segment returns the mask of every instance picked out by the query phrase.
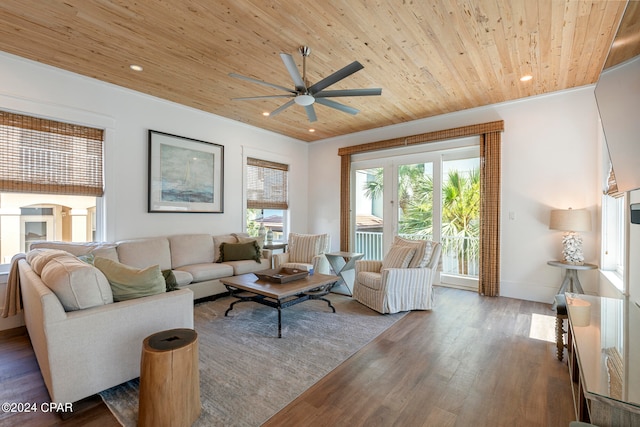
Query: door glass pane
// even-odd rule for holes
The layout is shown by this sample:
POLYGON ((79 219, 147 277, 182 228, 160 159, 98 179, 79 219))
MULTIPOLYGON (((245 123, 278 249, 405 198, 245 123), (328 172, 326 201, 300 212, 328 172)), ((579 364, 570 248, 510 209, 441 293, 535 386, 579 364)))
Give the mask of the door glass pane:
POLYGON ((403 165, 398 166, 398 207, 398 236, 409 239, 433 239, 433 166, 431 162, 403 165))
POLYGON ((25 244, 23 249, 25 253, 29 251, 30 246, 32 242, 40 240, 48 240, 47 231, 47 221, 26 221, 25 224, 25 233, 24 238, 25 244))
POLYGON ((355 244, 355 251, 361 253, 365 254, 363 259, 382 260, 383 254, 383 168, 377 168, 357 169, 355 175, 355 209, 356 213, 355 244))
POLYGON ((442 215, 443 273, 447 274, 477 277, 479 268, 479 217, 480 199, 479 158, 443 161, 442 200, 442 215))

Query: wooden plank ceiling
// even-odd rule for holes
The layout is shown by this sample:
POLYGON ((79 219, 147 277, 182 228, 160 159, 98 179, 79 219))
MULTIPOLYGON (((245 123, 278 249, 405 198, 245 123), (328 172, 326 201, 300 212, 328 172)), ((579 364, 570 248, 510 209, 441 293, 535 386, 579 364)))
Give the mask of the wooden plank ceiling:
POLYGON ((312 141, 495 103, 596 83, 625 8, 626 1, 534 0, 334 0, 220 0, 212 1, 192 0, 172 1, 142 0, 49 0, 45 1, 3 0, 0 4, 0 50, 306 141, 312 141), (235 97, 283 94, 276 89, 229 77, 233 72, 293 89, 294 85, 280 57, 281 52, 292 54, 302 73, 301 44, 313 49, 306 65, 308 81, 314 83, 357 59, 365 68, 327 89, 382 88, 382 96, 332 98, 361 111, 355 116, 316 104, 317 122, 309 123, 303 107, 294 105, 273 118, 261 115, 277 108, 287 100, 231 101, 235 97), (144 66, 142 73, 130 70, 130 63, 144 66), (534 77, 526 83, 518 79, 527 73, 534 77))

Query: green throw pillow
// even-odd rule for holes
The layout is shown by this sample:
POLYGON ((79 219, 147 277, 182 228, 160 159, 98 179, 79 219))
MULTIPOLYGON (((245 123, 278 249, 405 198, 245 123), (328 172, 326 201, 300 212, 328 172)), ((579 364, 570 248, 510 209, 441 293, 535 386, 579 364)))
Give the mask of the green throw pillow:
POLYGON ((220 256, 217 262, 221 262, 245 260, 254 260, 259 264, 261 261, 259 244, 254 240, 244 243, 229 243, 223 242, 220 246, 220 256))
POLYGON ((99 269, 105 275, 111 286, 114 302, 123 301, 162 293, 166 291, 166 287, 165 280, 158 264, 144 269, 140 269, 133 267, 105 258, 99 257, 95 257, 94 262, 95 267, 99 269))
POLYGON ((162 270, 162 274, 164 278, 166 286, 166 291, 169 292, 178 289, 178 286, 177 281, 175 275, 172 270, 168 269, 166 270, 162 270))
POLYGON ((94 261, 95 257, 93 253, 88 253, 90 254, 83 255, 79 255, 77 258, 86 263, 92 265, 94 264, 94 261))

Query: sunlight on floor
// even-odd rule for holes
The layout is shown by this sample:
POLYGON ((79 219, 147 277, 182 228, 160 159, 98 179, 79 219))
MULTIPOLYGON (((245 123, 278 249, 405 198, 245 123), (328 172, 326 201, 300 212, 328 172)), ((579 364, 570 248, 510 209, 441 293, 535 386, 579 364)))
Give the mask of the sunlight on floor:
POLYGON ((555 316, 537 314, 532 312, 531 324, 529 336, 530 338, 535 339, 542 340, 555 343, 555 316))

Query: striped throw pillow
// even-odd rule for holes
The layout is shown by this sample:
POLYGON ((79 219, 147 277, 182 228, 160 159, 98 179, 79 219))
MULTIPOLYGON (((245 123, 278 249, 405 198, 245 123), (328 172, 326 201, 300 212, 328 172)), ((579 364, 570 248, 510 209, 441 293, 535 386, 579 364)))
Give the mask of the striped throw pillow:
POLYGON ((393 245, 405 246, 408 247, 415 248, 416 250, 415 254, 409 265, 409 268, 425 268, 431 259, 433 245, 431 241, 423 240, 411 240, 402 238, 398 236, 395 236, 393 245))
POLYGON ((416 252, 416 249, 408 246, 393 245, 385 257, 382 263, 381 271, 388 268, 407 268, 409 265, 416 252))

